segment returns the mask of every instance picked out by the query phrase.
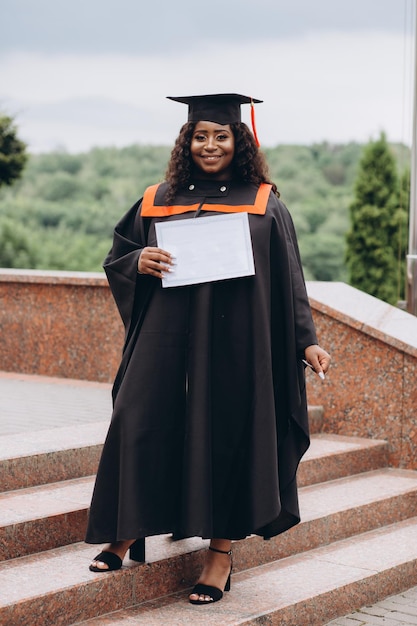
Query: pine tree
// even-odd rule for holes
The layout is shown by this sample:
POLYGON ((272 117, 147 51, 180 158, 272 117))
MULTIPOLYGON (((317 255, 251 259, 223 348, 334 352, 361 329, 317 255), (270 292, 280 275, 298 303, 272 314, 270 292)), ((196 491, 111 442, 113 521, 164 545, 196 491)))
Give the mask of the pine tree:
POLYGON ((364 150, 355 184, 355 198, 350 207, 351 228, 347 235, 347 250, 346 259, 349 272, 349 280, 352 285, 366 292, 390 303, 395 304, 398 298, 398 274, 397 270, 398 242, 398 180, 395 160, 386 141, 385 133, 381 133, 379 139, 368 144, 364 150))
POLYGON ((17 130, 13 122, 13 118, 0 115, 0 187, 3 185, 11 185, 21 174, 27 160, 26 147, 25 143, 17 138, 17 130))

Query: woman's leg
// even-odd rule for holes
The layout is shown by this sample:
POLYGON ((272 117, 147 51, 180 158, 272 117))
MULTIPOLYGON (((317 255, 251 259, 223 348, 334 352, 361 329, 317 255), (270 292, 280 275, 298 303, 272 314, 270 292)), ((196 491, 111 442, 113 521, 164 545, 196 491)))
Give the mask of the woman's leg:
MULTIPOLYGON (((211 539, 210 546, 214 550, 208 550, 206 556, 204 567, 199 579, 197 582, 203 584, 217 588, 223 591, 225 587, 228 578, 231 571, 231 555, 227 554, 231 549, 231 540, 227 539, 211 539), (217 553, 217 550, 222 551, 217 553)), ((189 600, 198 600, 210 602, 213 599, 207 595, 199 595, 194 593, 189 596, 189 600)))

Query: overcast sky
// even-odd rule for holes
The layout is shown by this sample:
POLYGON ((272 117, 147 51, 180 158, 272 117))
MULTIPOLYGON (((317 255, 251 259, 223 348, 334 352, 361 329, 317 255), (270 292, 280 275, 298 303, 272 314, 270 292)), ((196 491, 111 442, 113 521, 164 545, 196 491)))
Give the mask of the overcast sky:
POLYGON ((165 100, 165 95, 189 95, 220 92, 239 92, 265 100, 257 108, 258 133, 262 144, 365 141, 385 130, 389 140, 411 142, 411 118, 415 0, 214 0, 205 3, 187 0, 0 0, 1 31, 0 46, 0 109, 15 116, 22 137, 33 151, 47 151, 58 147, 81 152, 95 145, 127 145, 134 142, 172 144, 186 116, 185 106, 165 100))

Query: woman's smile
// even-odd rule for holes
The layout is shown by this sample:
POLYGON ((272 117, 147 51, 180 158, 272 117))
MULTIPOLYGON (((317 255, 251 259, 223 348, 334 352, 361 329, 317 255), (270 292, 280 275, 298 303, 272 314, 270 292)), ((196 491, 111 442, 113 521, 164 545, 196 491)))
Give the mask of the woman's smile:
POLYGON ((213 164, 217 164, 222 157, 222 155, 206 155, 202 154, 200 158, 208 165, 213 164))

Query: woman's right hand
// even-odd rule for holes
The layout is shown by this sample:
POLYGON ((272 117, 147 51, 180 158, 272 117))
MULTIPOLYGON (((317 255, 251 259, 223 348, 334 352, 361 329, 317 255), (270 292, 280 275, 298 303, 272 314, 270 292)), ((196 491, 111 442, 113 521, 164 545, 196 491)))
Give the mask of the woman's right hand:
POLYGON ((172 271, 172 267, 174 263, 172 255, 166 251, 156 247, 145 247, 140 254, 138 262, 138 272, 141 274, 148 274, 162 279, 165 273, 168 273, 172 271))

